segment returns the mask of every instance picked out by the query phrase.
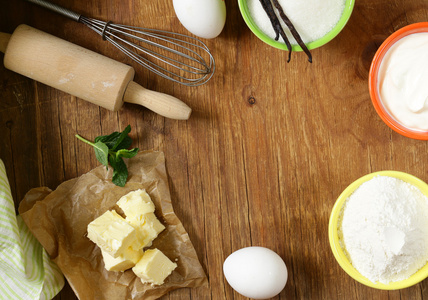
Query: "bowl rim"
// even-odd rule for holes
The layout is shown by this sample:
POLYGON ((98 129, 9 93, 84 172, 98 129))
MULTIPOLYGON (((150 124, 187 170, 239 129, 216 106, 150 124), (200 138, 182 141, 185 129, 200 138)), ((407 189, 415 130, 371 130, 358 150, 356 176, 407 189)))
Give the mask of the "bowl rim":
MULTIPOLYGON (((350 19, 355 4, 355 0, 345 0, 345 7, 341 17, 338 22, 327 34, 320 38, 316 40, 306 44, 306 45, 309 50, 313 50, 326 44, 335 38, 342 30, 350 19)), ((267 44, 278 49, 284 50, 288 50, 287 46, 283 42, 276 41, 267 35, 261 30, 258 27, 252 19, 247 5, 246 4, 247 0, 238 0, 238 5, 242 16, 245 22, 252 32, 261 40, 267 44)), ((292 45, 292 51, 299 52, 304 50, 298 45, 292 45)))
POLYGON ((378 86, 379 86, 379 78, 378 80, 379 71, 382 61, 389 49, 399 40, 411 34, 428 32, 428 22, 420 22, 408 25, 392 33, 381 45, 376 52, 372 61, 369 72, 369 92, 372 103, 378 115, 386 124, 388 126, 395 131, 400 134, 407 137, 420 140, 428 140, 428 130, 416 130, 405 126, 398 122, 388 111, 384 106, 381 99, 378 86))
POLYGON ((394 290, 406 288, 416 284, 420 282, 428 277, 428 263, 407 279, 387 284, 379 283, 374 283, 363 276, 354 268, 347 258, 343 249, 340 244, 338 233, 337 229, 342 208, 348 197, 363 183, 377 176, 387 176, 397 178, 416 186, 422 193, 428 197, 428 184, 416 177, 405 172, 388 170, 371 173, 361 177, 349 185, 340 195, 337 199, 334 205, 329 219, 328 232, 330 246, 336 260, 344 271, 355 280, 367 286, 378 289, 385 290, 394 290))

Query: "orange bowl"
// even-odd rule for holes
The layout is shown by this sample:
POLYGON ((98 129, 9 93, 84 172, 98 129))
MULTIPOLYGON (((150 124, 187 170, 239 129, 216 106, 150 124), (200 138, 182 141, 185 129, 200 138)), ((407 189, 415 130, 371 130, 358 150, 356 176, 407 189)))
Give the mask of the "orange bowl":
POLYGON ((382 102, 379 91, 379 71, 383 58, 391 47, 399 40, 409 35, 416 33, 428 32, 428 22, 421 22, 406 26, 395 32, 384 41, 377 51, 372 61, 369 73, 369 91, 372 102, 376 111, 380 117, 391 129, 404 136, 415 139, 424 140, 428 140, 428 131, 413 129, 405 126, 395 119, 385 107, 382 102))

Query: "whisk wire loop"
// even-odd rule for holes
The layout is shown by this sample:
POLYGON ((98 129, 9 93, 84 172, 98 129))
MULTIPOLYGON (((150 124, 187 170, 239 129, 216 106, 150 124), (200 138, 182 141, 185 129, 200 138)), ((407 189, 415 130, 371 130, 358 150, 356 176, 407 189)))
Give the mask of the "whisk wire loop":
MULTIPOLYGON (((158 53, 137 45, 132 45, 126 40, 119 38, 121 37, 116 37, 117 39, 130 46, 132 46, 144 53, 161 61, 164 63, 169 65, 174 68, 178 68, 179 65, 188 68, 188 72, 196 75, 199 74, 204 74, 207 72, 207 68, 209 68, 202 59, 198 60, 188 55, 183 56, 187 58, 190 60, 198 62, 198 63, 204 67, 203 69, 190 65, 185 64, 185 63, 158 53)), ((174 51, 175 55, 179 53, 174 51)), ((197 55, 196 52, 195 55, 197 55)))
POLYGON ((210 51, 206 45, 197 38, 178 33, 175 33, 162 30, 145 28, 116 24, 110 21, 106 22, 82 16, 78 21, 86 25, 125 54, 137 63, 158 75, 162 77, 187 86, 198 86, 204 84, 212 77, 215 70, 215 61, 210 51))

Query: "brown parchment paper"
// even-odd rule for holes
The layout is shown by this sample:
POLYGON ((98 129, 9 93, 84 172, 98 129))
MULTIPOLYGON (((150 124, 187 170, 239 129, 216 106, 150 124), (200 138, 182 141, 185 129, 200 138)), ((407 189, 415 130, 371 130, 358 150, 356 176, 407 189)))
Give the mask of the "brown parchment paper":
POLYGON ((156 299, 174 289, 185 287, 196 287, 207 283, 207 278, 186 231, 173 211, 165 166, 164 153, 155 151, 145 151, 126 161, 128 166, 129 176, 125 187, 118 187, 111 182, 112 170, 101 166, 77 178, 64 182, 54 192, 45 187, 32 189, 26 195, 20 205, 19 212, 29 228, 64 274, 79 299, 156 299), (142 187, 149 193, 156 208, 155 214, 166 228, 153 242, 152 248, 157 248, 178 265, 162 286, 155 286, 142 283, 131 270, 123 272, 110 272, 105 270, 100 249, 87 238, 87 224, 109 209, 115 209, 121 214, 121 209, 115 205, 121 196, 142 187))

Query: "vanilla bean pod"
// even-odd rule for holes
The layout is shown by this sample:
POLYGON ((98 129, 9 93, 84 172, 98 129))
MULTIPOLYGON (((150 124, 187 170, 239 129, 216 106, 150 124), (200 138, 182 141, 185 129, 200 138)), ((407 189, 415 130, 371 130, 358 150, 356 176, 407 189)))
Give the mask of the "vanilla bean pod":
POLYGON ((260 0, 260 2, 263 8, 268 16, 272 26, 276 35, 275 40, 277 41, 279 38, 279 31, 276 23, 279 23, 279 21, 275 16, 272 5, 271 6, 270 0, 260 0))
POLYGON ((287 62, 289 62, 291 58, 292 47, 282 27, 281 26, 280 22, 274 11, 272 4, 270 0, 260 0, 260 2, 263 8, 268 16, 273 28, 276 35, 275 39, 276 41, 280 38, 278 37, 281 36, 285 43, 289 51, 289 54, 287 62))
POLYGON ((309 62, 312 63, 312 56, 309 50, 301 38, 299 34, 292 23, 289 19, 285 14, 281 6, 278 1, 279 0, 272 0, 274 5, 278 11, 282 19, 289 29, 296 41, 306 54, 307 54, 309 62))

